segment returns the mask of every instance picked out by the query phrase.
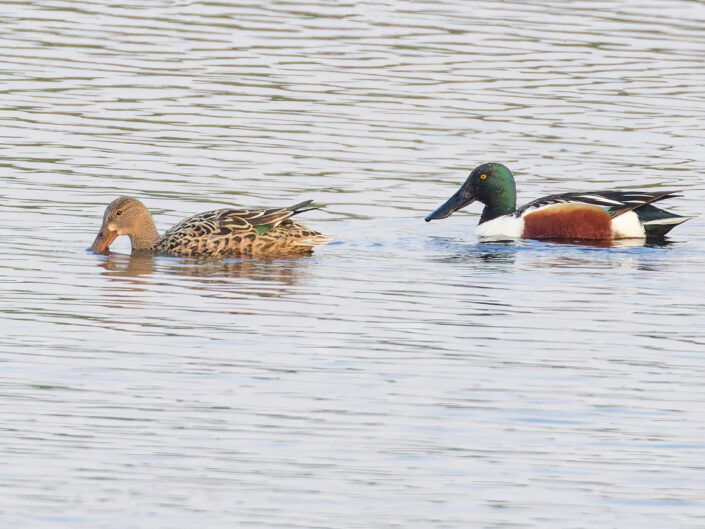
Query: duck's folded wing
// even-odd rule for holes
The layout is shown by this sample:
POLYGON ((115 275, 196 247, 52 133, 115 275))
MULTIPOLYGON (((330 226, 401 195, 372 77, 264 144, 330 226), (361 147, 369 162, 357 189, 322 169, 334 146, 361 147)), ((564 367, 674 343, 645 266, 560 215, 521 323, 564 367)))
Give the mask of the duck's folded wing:
POLYGON ((215 220, 218 235, 224 235, 236 231, 240 232, 255 229, 259 235, 277 226, 281 223, 295 214, 305 212, 315 208, 303 209, 313 201, 308 200, 292 206, 283 208, 278 208, 224 209, 216 211, 215 220))
POLYGON ((614 217, 648 204, 669 198, 679 196, 678 192, 668 191, 653 192, 635 191, 587 191, 550 195, 537 199, 521 207, 515 212, 515 216, 520 216, 531 210, 551 205, 565 203, 572 203, 596 206, 604 208, 610 216, 614 217))

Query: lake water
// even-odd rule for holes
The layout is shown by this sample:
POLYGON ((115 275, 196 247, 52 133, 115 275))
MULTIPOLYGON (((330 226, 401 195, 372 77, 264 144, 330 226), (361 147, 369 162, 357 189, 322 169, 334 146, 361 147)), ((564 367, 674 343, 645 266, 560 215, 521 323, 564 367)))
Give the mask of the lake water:
POLYGON ((477 163, 501 160, 516 173, 520 203, 551 193, 600 188, 681 190, 667 209, 697 216, 705 203, 705 3, 692 1, 561 2, 389 1, 351 2, 19 1, 2 3, 0 122, 2 136, 0 362, 0 518, 3 527, 42 528, 596 528, 705 527, 705 219, 698 217, 676 228, 666 244, 605 248, 540 242, 482 243, 473 233, 480 207, 476 204, 448 219, 427 224, 422 219, 453 193, 477 163), (122 194, 137 196, 152 210, 160 231, 190 214, 228 204, 282 206, 312 198, 325 208, 302 215, 300 221, 336 239, 307 258, 205 261, 129 256, 129 241, 119 239, 108 257, 87 253, 108 202, 122 194))

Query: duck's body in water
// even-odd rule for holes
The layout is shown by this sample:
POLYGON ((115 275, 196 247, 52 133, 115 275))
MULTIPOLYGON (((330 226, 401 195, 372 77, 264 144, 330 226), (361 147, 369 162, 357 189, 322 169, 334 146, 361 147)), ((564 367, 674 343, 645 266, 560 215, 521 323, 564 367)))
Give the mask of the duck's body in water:
POLYGON ((330 242, 329 238, 289 218, 295 215, 315 208, 306 208, 312 201, 307 201, 285 208, 261 208, 245 209, 227 208, 205 212, 187 218, 160 235, 148 210, 139 200, 131 197, 120 197, 109 204, 105 211, 102 226, 91 247, 97 253, 106 252, 113 241, 120 235, 130 236, 133 253, 147 253, 176 256, 210 256, 215 257, 238 256, 250 256, 254 257, 311 253, 313 247, 330 242))
POLYGON ((496 238, 500 237, 513 238, 587 240, 604 240, 638 238, 662 238, 675 226, 691 218, 674 214, 654 206, 654 202, 678 196, 674 191, 591 191, 551 195, 537 199, 517 209, 514 177, 508 168, 498 163, 486 163, 475 168, 461 187, 450 199, 426 217, 426 221, 444 218, 477 200, 485 204, 476 233, 483 237, 496 238))

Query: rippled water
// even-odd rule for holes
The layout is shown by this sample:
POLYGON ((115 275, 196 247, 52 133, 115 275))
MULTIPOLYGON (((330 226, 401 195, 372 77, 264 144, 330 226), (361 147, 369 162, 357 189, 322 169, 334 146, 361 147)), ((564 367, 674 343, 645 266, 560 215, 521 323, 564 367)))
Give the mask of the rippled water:
POLYGON ((451 1, 321 2, 86 2, 78 1, 4 1, 0 16, 2 173, 0 239, 2 250, 0 519, 6 527, 173 528, 177 527, 350 528, 704 527, 705 343, 704 220, 698 217, 676 228, 667 244, 605 248, 535 242, 483 244, 472 234, 480 207, 428 225, 422 218, 454 192, 475 164, 501 160, 517 174, 520 203, 552 192, 605 188, 682 190, 668 208, 684 215, 698 215, 704 202, 705 3, 688 1, 511 3, 451 1), (129 242, 119 240, 108 257, 87 253, 107 203, 121 193, 137 196, 152 210, 161 231, 189 214, 227 204, 283 206, 311 198, 326 207, 300 219, 336 241, 300 259, 206 261, 129 256, 129 242))

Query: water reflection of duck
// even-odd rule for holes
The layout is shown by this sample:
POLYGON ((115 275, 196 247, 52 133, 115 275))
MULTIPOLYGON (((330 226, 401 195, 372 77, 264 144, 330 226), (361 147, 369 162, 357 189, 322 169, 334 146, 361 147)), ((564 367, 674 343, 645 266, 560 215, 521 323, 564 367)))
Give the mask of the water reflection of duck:
POLYGON ((141 253, 180 256, 254 256, 303 254, 312 252, 313 246, 328 243, 329 238, 290 219, 294 215, 317 208, 306 208, 312 201, 306 201, 286 208, 222 209, 205 212, 188 218, 166 231, 164 235, 160 236, 149 211, 139 200, 129 197, 120 197, 107 206, 101 228, 90 249, 99 253, 105 253, 118 235, 129 235, 133 253, 141 253))
POLYGON ((426 221, 444 218, 477 200, 485 204, 476 233, 485 237, 610 241, 614 239, 630 239, 663 238, 673 227, 693 217, 679 216, 654 206, 654 202, 679 196, 671 191, 650 192, 636 191, 594 191, 558 194, 540 198, 516 209, 515 181, 509 169, 500 163, 486 163, 475 168, 461 187, 450 199, 426 217, 426 221))
POLYGON ((149 276, 155 273, 188 277, 197 277, 217 279, 226 278, 238 278, 279 282, 286 285, 293 285, 302 274, 305 268, 300 258, 253 259, 249 258, 237 259, 195 258, 184 259, 156 258, 151 254, 143 254, 137 253, 128 255, 111 253, 106 256, 106 261, 100 264, 106 271, 106 275, 116 277, 126 277, 139 278, 149 276))
POLYGON ((106 275, 122 277, 138 277, 151 275, 155 269, 154 257, 149 254, 134 254, 130 255, 112 254, 108 254, 105 262, 99 265, 107 271, 106 275))

